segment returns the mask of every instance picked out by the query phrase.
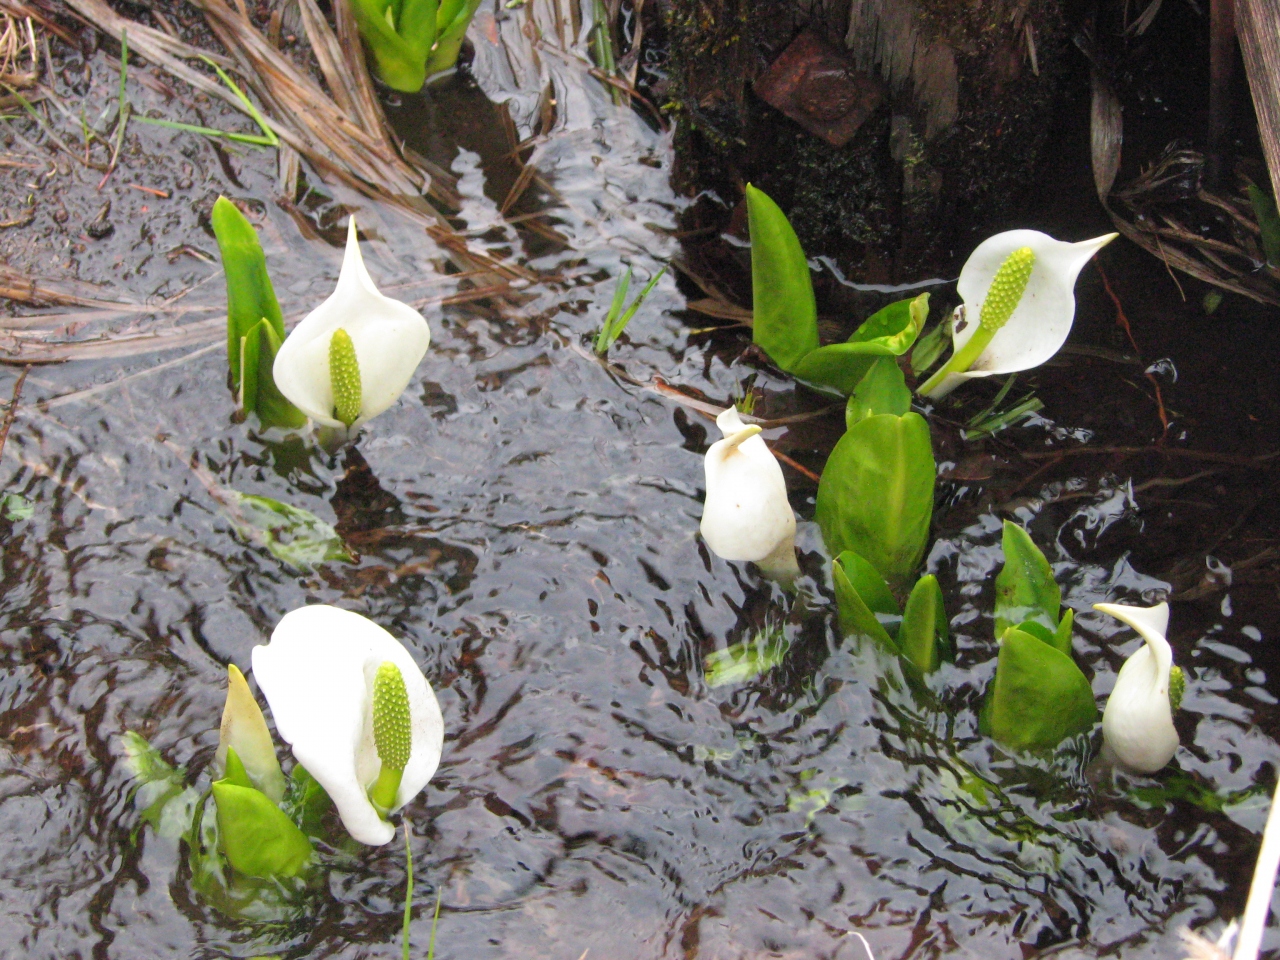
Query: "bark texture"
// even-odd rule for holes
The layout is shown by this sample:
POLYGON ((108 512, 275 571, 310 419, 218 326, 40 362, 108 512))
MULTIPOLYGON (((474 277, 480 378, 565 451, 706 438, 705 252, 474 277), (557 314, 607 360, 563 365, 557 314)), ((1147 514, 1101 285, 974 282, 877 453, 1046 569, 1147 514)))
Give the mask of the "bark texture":
POLYGON ((1051 118, 1052 97, 1066 51, 1066 35, 1057 0, 677 0, 666 11, 671 51, 671 92, 679 122, 678 173, 688 188, 713 189, 728 203, 737 202, 744 182, 753 182, 772 195, 789 214, 810 254, 830 254, 861 279, 879 281, 918 276, 918 270, 950 265, 953 249, 966 244, 973 232, 996 221, 1029 185, 1051 118), (762 101, 751 87, 801 31, 813 30, 844 51, 850 67, 882 82, 885 97, 846 145, 834 147, 762 101))

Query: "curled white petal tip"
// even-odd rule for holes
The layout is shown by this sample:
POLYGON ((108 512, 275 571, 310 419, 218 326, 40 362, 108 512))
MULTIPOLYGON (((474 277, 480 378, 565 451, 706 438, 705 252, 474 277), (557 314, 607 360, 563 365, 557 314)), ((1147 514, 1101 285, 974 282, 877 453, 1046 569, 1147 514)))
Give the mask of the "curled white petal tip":
POLYGON ((1063 242, 1035 230, 1015 230, 998 234, 980 243, 963 266, 957 287, 964 306, 957 310, 952 332, 954 350, 959 350, 976 332, 983 302, 999 268, 1014 251, 1027 246, 1035 253, 1035 262, 1025 290, 1012 315, 966 372, 951 374, 928 392, 935 399, 945 396, 969 378, 1013 373, 1039 366, 1056 354, 1068 337, 1075 315, 1074 285, 1079 274, 1090 258, 1118 235, 1114 233, 1075 243, 1063 242))
POLYGON ((335 330, 343 327, 352 338, 360 371, 362 393, 361 414, 352 426, 357 427, 392 406, 408 384, 430 343, 430 328, 421 314, 406 304, 381 294, 370 279, 360 252, 354 216, 349 219, 348 237, 338 283, 332 295, 302 320, 285 339, 274 361, 273 376, 282 394, 317 423, 332 427, 344 426, 333 416, 334 400, 329 370, 329 343, 335 330))
POLYGON ((324 605, 312 605, 290 612, 279 622, 268 645, 255 647, 252 654, 254 674, 270 706, 281 737, 291 745, 294 756, 326 790, 351 836, 364 844, 381 845, 393 839, 394 828, 382 819, 368 798, 367 788, 376 780, 380 767, 372 730, 372 684, 379 665, 388 660, 399 666, 409 697, 412 739, 409 761, 405 767, 393 810, 401 808, 425 787, 438 766, 443 744, 443 717, 431 687, 405 647, 388 632, 359 614, 324 605))
POLYGON ((725 438, 710 446, 705 458, 706 498, 700 529, 703 537, 712 551, 725 560, 757 562, 768 561, 771 569, 786 566, 786 555, 790 549, 790 565, 794 566, 795 517, 788 500, 785 482, 780 466, 760 435, 759 426, 744 424, 736 408, 730 407, 721 413, 716 421, 725 438))
POLYGON ((1103 734, 1107 747, 1121 765, 1137 773, 1153 773, 1164 767, 1173 757, 1179 745, 1179 739, 1173 721, 1169 692, 1172 652, 1166 638, 1169 616, 1168 603, 1163 603, 1147 608, 1116 604, 1095 604, 1094 609, 1119 619, 1135 630, 1144 639, 1144 645, 1128 658, 1122 666, 1103 714, 1103 734))

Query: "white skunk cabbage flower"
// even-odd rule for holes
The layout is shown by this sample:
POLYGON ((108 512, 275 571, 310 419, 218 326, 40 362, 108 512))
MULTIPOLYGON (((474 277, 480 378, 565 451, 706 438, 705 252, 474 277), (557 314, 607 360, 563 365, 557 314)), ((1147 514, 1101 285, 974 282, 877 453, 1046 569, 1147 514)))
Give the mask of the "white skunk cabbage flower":
POLYGON ((337 286, 332 295, 302 320, 285 339, 276 356, 272 372, 279 391, 313 420, 328 427, 353 429, 392 406, 408 384, 430 343, 430 328, 422 315, 406 304, 382 295, 375 287, 362 261, 354 216, 349 219, 347 246, 337 286))
POLYGON ((1122 666, 1104 711, 1102 724, 1105 746, 1122 766, 1136 773, 1153 773, 1163 768, 1173 757, 1179 745, 1179 738, 1173 723, 1173 713, 1180 704, 1184 682, 1182 671, 1172 665, 1172 652, 1166 636, 1169 618, 1169 604, 1162 603, 1148 608, 1114 604, 1095 604, 1093 608, 1116 618, 1136 630, 1145 642, 1122 666))
POLYGON ((275 746, 262 713, 241 671, 232 663, 228 668, 228 690, 220 727, 219 742, 214 761, 215 769, 219 777, 225 774, 228 749, 234 750, 254 786, 276 803, 280 803, 285 793, 286 783, 275 752, 275 746))
POLYGON ((443 744, 443 718, 433 691, 408 651, 390 633, 358 614, 325 605, 310 605, 290 612, 278 623, 267 646, 256 646, 252 653, 253 672, 270 706, 281 737, 291 745, 295 758, 326 789, 350 835, 362 843, 379 846, 393 839, 394 830, 370 799, 370 788, 386 779, 386 751, 377 728, 384 720, 375 709, 375 685, 391 663, 403 679, 397 718, 400 722, 398 785, 385 806, 388 813, 400 809, 425 787, 438 766, 443 744))
POLYGON ((736 407, 730 407, 718 415, 716 422, 725 437, 712 445, 705 455, 706 497, 700 529, 703 538, 714 553, 726 560, 755 562, 766 575, 786 580, 799 574, 794 545, 796 521, 788 500, 785 482, 779 463, 760 436, 761 427, 743 423, 736 407))
POLYGON ((963 302, 952 317, 953 353, 951 359, 920 388, 921 395, 937 399, 945 396, 969 378, 1008 374, 1030 369, 1046 362, 1061 348, 1071 329, 1075 311, 1074 286, 1080 271, 1093 255, 1118 235, 1113 233, 1077 243, 1062 242, 1035 230, 1015 230, 998 234, 980 243, 963 266, 956 288, 963 302))

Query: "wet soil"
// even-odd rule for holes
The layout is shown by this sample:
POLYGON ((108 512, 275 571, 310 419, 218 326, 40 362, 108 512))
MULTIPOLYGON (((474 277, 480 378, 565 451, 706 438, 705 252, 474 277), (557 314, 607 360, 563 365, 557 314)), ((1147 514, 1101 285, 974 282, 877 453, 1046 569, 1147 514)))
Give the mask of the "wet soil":
MULTIPOLYGON (((687 310, 695 288, 666 276, 603 366, 587 350, 625 261, 643 278, 681 250, 671 235, 689 201, 670 190, 671 142, 571 72, 556 75, 565 114, 533 154, 538 176, 509 214, 541 214, 539 229, 510 225, 499 212, 519 173, 483 90, 459 76, 390 111, 410 145, 453 169, 465 202, 458 221, 474 244, 523 264, 542 277, 517 311, 486 303, 443 305, 414 283, 451 287, 434 248, 384 212, 365 249, 375 282, 423 305, 434 344, 402 400, 339 453, 233 421, 219 347, 150 374, 186 352, 135 354, 32 369, 3 455, 4 488, 32 502, 29 518, 0 521, 0 933, 23 957, 387 957, 397 952, 406 862, 398 846, 331 852, 327 886, 295 921, 266 926, 228 919, 194 897, 180 846, 140 827, 118 738, 133 728, 198 778, 213 758, 227 663, 243 667, 283 613, 304 603, 331 602, 364 613, 405 640, 438 692, 448 730, 440 774, 408 809, 415 870, 413 953, 425 955, 437 893, 442 899, 436 954, 443 957, 863 957, 858 930, 879 957, 1173 956, 1175 929, 1239 915, 1280 755, 1276 472, 1280 447, 1280 316, 1229 298, 1208 317, 1201 288, 1119 241, 1098 259, 1137 342, 1126 337, 1097 269, 1083 273, 1072 343, 1055 363, 1021 380, 1046 403, 1040 417, 986 440, 965 443, 956 425, 990 401, 994 384, 930 412, 942 479, 928 568, 942 580, 960 657, 917 690, 876 652, 839 637, 808 478, 788 468, 806 576, 796 596, 710 554, 696 536, 711 421, 640 380, 726 404, 753 378, 765 418, 825 409, 829 402, 796 387, 749 351, 749 335, 687 310), (1093 602, 1174 600, 1170 641, 1188 676, 1176 762, 1154 778, 1116 778, 1091 762, 1098 736, 1045 758, 1012 757, 976 733, 976 707, 994 668, 991 610, 1002 517, 1028 524, 1077 614, 1075 654, 1103 698, 1135 639, 1089 609, 1093 602), (360 559, 299 574, 239 531, 213 492, 225 488, 277 498, 331 521, 360 559), (791 643, 781 665, 748 683, 711 688, 703 658, 768 627, 791 643)), ((217 265, 156 255, 142 268, 135 230, 157 234, 145 249, 213 248, 192 199, 223 191, 254 202, 286 316, 305 313, 333 289, 341 200, 317 186, 303 218, 273 199, 274 155, 242 150, 233 184, 207 140, 153 128, 134 131, 137 154, 174 179, 192 162, 192 187, 121 222, 72 275, 142 302, 184 289, 217 303, 217 265)), ((1083 99, 1065 104, 1037 190, 1016 222, 1076 240, 1108 229, 1088 176, 1083 99)), ((818 471, 843 425, 839 411, 765 431, 774 448, 818 471)), ((79 176, 63 203, 93 213, 95 184, 79 176)), ((112 175, 113 212, 148 166, 112 175)), ((21 118, 9 126, 37 145, 40 132, 21 118)))

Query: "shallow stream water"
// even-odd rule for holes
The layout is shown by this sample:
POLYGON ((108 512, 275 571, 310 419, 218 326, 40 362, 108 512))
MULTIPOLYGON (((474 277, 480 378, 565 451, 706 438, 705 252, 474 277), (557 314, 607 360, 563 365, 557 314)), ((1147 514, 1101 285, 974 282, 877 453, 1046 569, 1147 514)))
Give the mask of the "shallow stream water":
MULTIPOLYGON (((244 668, 284 612, 310 602, 356 609, 402 638, 434 684, 447 735, 440 773, 406 812, 414 857, 413 955, 425 956, 438 894, 437 956, 447 958, 864 957, 860 931, 878 957, 1176 956, 1178 926, 1213 927, 1240 913, 1280 755, 1277 683, 1280 597, 1264 551, 1278 540, 1274 461, 1245 461, 1280 448, 1280 325, 1229 300, 1212 319, 1147 255, 1117 243, 1100 258, 1141 352, 1123 336, 1097 270, 1083 273, 1072 349, 1033 377, 1043 414, 990 440, 964 443, 955 424, 988 403, 994 387, 932 416, 941 480, 928 569, 941 577, 960 656, 917 690, 878 652, 840 638, 813 509, 814 482, 788 468, 805 575, 795 596, 708 552, 697 536, 710 419, 669 391, 725 406, 755 372, 762 418, 778 419, 829 407, 746 352, 750 334, 687 311, 694 287, 667 274, 604 366, 589 349, 624 262, 643 280, 680 251, 670 140, 610 100, 572 58, 500 64, 478 39, 477 79, 454 77, 390 110, 408 144, 452 169, 465 202, 457 221, 474 243, 537 274, 514 309, 482 302, 444 306, 414 285, 452 287, 435 246, 386 213, 320 190, 298 216, 270 201, 275 157, 232 150, 235 184, 207 141, 152 128, 135 132, 139 161, 193 148, 201 175, 167 201, 177 210, 161 240, 125 228, 83 276, 140 301, 199 284, 217 302, 218 266, 181 258, 129 271, 140 246, 214 248, 192 212, 209 193, 262 200, 264 245, 287 316, 297 317, 327 296, 336 278, 344 201, 370 230, 365 253, 377 284, 424 305, 434 343, 402 400, 338 454, 233 421, 220 346, 154 374, 146 371, 182 352, 33 368, 4 451, 4 488, 32 501, 30 518, 0 522, 3 557, 0 615, 0 954, 37 958, 397 956, 406 866, 402 845, 342 852, 303 918, 271 927, 229 920, 194 897, 180 847, 140 826, 119 736, 135 729, 197 776, 213 758, 228 662, 244 668), (991 610, 1002 517, 1025 523, 1050 560, 1076 617, 1075 653, 1101 699, 1136 640, 1089 608, 1097 601, 1151 602, 1174 595, 1170 642, 1188 677, 1176 762, 1154 778, 1118 779, 1092 762, 1100 736, 1038 761, 1011 757, 976 733, 976 708, 994 668, 991 610), (358 559, 299 574, 239 530, 223 505, 227 489, 285 500, 332 523, 358 559), (520 173, 491 100, 508 98, 516 129, 527 126, 549 78, 561 111, 528 160, 538 175, 507 215, 536 214, 541 230, 513 227, 499 210, 520 173), (765 630, 790 644, 780 665, 747 683, 710 687, 703 658, 765 630), (1046 459, 1086 444, 1123 451, 1046 459), (1240 463, 1195 459, 1185 449, 1228 454, 1240 463), (1171 422, 1161 430, 1155 384, 1171 422)), ((1078 117, 1069 110, 1045 176, 1062 188, 1020 222, 1077 240, 1108 229, 1093 205, 1078 117)), ((770 444, 816 472, 843 426, 840 409, 765 429, 770 444)), ((481 38, 520 28, 522 12, 485 23, 481 38)))

